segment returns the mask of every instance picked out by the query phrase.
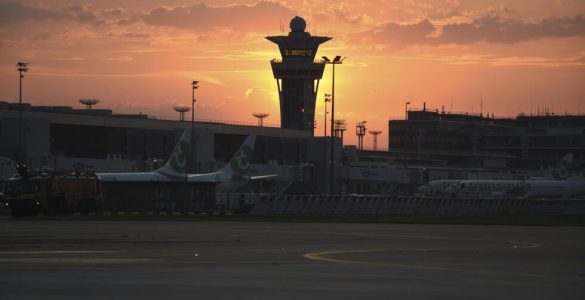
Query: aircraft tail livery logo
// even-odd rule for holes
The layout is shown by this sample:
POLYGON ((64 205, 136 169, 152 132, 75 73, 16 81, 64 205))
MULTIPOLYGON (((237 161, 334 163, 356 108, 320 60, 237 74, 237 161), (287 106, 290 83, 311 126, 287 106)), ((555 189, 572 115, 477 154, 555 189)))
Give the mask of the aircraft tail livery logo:
POLYGON ((561 161, 553 171, 552 173, 552 177, 556 180, 564 180, 568 178, 569 176, 569 172, 570 164, 566 161, 561 161))
POLYGON ((239 151, 235 154, 230 163, 231 168, 236 174, 240 175, 244 175, 247 171, 248 167, 249 167, 252 154, 252 150, 250 146, 245 144, 240 147, 239 151))
POLYGON ((186 171, 185 170, 187 163, 187 159, 189 146, 187 142, 183 140, 180 140, 174 150, 170 160, 170 163, 172 170, 178 173, 182 173, 186 171))

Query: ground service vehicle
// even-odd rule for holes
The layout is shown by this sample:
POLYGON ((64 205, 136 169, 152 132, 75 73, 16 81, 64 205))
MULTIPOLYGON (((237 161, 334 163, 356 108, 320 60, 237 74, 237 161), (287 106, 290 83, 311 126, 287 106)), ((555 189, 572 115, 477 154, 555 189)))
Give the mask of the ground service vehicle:
POLYGON ((73 174, 37 172, 38 173, 21 173, 9 179, 5 182, 4 193, 4 199, 11 210, 13 216, 31 216, 39 213, 50 214, 60 214, 72 212, 76 212, 85 213, 98 211, 101 203, 101 187, 96 175, 78 174, 73 174))

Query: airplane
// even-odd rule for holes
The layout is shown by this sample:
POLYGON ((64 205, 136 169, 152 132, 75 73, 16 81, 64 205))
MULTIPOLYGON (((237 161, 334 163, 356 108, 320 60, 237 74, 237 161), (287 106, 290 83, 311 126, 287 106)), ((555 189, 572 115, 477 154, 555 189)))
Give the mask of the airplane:
POLYGON ((186 129, 179 140, 166 164, 162 167, 154 171, 150 172, 110 173, 96 173, 100 181, 106 182, 202 182, 217 183, 216 191, 221 192, 227 192, 234 191, 238 188, 243 186, 254 180, 267 179, 277 177, 276 174, 256 176, 251 176, 247 175, 255 143, 256 136, 252 135, 248 136, 244 142, 225 166, 215 172, 199 174, 187 174, 185 171, 189 155, 191 131, 186 129))
POLYGON ((554 197, 563 197, 561 196, 570 197, 585 194, 585 169, 580 174, 580 175, 568 178, 562 181, 555 180, 539 181, 532 183, 530 183, 525 193, 526 198, 554 197))
POLYGON ((561 159, 549 174, 544 177, 534 177, 528 178, 531 180, 564 180, 568 178, 570 174, 569 171, 573 161, 573 153, 568 153, 561 159))
POLYGON ((507 196, 519 196, 527 198, 533 198, 570 197, 585 194, 585 169, 579 175, 567 178, 564 180, 544 180, 540 179, 536 180, 473 180, 463 181, 447 189, 446 192, 454 196, 463 196, 499 198, 507 196))
POLYGON ((446 194, 445 191, 449 188, 459 183, 464 180, 435 180, 427 183, 427 184, 420 186, 417 190, 417 194, 419 193, 425 196, 438 196, 446 194))
POLYGON ((100 181, 105 182, 150 182, 185 181, 187 177, 185 170, 190 150, 191 129, 185 129, 175 147, 170 157, 164 166, 152 172, 138 172, 116 173, 96 173, 96 175, 100 181))
MULTIPOLYGON (((458 185, 464 181, 471 181, 462 179, 460 180, 439 180, 431 181, 417 189, 417 194, 421 194, 425 196, 434 196, 451 195, 458 190, 458 185)), ((569 175, 569 170, 573 160, 573 154, 569 153, 564 156, 547 176, 543 177, 532 177, 527 180, 546 180, 559 181, 566 180, 569 175)), ((517 183, 510 186, 510 181, 506 186, 505 190, 520 189, 517 183)), ((488 184, 494 184, 501 183, 501 180, 492 180, 495 182, 488 182, 488 184)))
POLYGON ((217 183, 216 190, 218 192, 229 192, 234 191, 248 184, 252 181, 257 180, 273 178, 279 176, 275 174, 255 176, 249 176, 248 172, 252 156, 256 138, 254 134, 247 137, 247 138, 224 167, 212 173, 200 174, 187 174, 187 182, 208 182, 217 183))

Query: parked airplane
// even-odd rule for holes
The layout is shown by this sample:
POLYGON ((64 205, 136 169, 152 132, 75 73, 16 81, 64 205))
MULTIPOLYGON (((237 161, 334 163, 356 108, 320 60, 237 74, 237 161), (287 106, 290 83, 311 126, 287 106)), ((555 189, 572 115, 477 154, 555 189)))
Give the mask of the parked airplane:
POLYGON ((548 175, 544 177, 531 177, 530 180, 564 180, 568 178, 570 174, 570 170, 573 160, 573 153, 568 153, 562 158, 548 175))
POLYGON ((169 181, 204 182, 217 183, 216 191, 221 192, 230 192, 249 183, 254 180, 267 179, 277 177, 276 174, 257 176, 249 176, 248 171, 255 143, 255 135, 248 136, 244 142, 226 165, 226 166, 212 173, 194 174, 186 174, 185 171, 189 155, 191 131, 186 129, 179 140, 166 164, 162 167, 154 171, 150 172, 112 173, 95 173, 102 182, 164 182, 169 181))
MULTIPOLYGON (((434 180, 418 188, 416 193, 420 193, 425 196, 433 196, 452 195, 457 189, 459 184, 464 181, 470 181, 468 180, 434 180)), ((564 156, 557 164, 553 170, 546 177, 532 177, 528 180, 545 180, 556 181, 566 180, 569 175, 569 170, 573 160, 573 154, 569 153, 564 156)), ((504 189, 508 191, 514 189, 518 189, 518 186, 509 186, 511 181, 506 184, 504 189)), ((497 184, 502 185, 501 180, 493 180, 488 184, 497 184)))
POLYGON ((96 173, 100 181, 105 182, 153 182, 176 181, 185 181, 187 177, 185 170, 187 163, 189 154, 191 134, 190 129, 186 129, 182 134, 173 151, 169 159, 163 167, 151 172, 138 172, 116 173, 96 173))
POLYGON ((464 180, 434 180, 436 181, 431 181, 426 184, 421 186, 417 189, 417 193, 420 193, 425 196, 437 196, 446 195, 445 191, 452 186, 456 185, 464 180))
POLYGON ((585 194, 585 170, 578 175, 562 180, 475 180, 463 181, 458 184, 447 189, 446 192, 456 196, 462 196, 499 198, 507 196, 519 196, 531 198, 570 197, 585 194))
POLYGON ((540 181, 535 181, 534 183, 530 183, 526 190, 525 195, 528 198, 553 197, 570 197, 585 194, 585 170, 577 176, 571 177, 565 180, 560 181, 556 180, 540 181))
POLYGON ((276 174, 256 176, 249 176, 248 172, 255 144, 256 137, 250 134, 236 152, 224 167, 212 173, 202 174, 189 174, 187 178, 187 182, 210 182, 217 183, 216 191, 221 192, 227 192, 234 191, 248 184, 254 180, 267 179, 277 177, 276 174))

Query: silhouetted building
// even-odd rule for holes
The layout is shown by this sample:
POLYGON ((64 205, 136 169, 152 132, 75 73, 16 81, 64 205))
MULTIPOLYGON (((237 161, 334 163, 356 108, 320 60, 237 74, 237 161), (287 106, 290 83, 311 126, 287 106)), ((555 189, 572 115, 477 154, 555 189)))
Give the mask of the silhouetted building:
POLYGON ((585 116, 519 116, 514 119, 501 119, 485 117, 480 115, 452 114, 424 110, 420 111, 409 111, 407 120, 389 120, 389 141, 390 155, 393 159, 438 165, 484 168, 522 168, 535 169, 559 160, 567 153, 573 153, 576 166, 585 162, 585 116))
POLYGON ((314 61, 319 45, 331 39, 330 37, 314 36, 305 31, 306 25, 305 20, 299 17, 294 17, 290 23, 291 32, 286 36, 269 36, 265 38, 279 45, 282 60, 274 59, 271 62, 273 73, 276 80, 279 93, 281 118, 281 127, 283 128, 313 131, 314 127, 315 104, 319 81, 322 77, 325 66, 323 61, 314 61))

